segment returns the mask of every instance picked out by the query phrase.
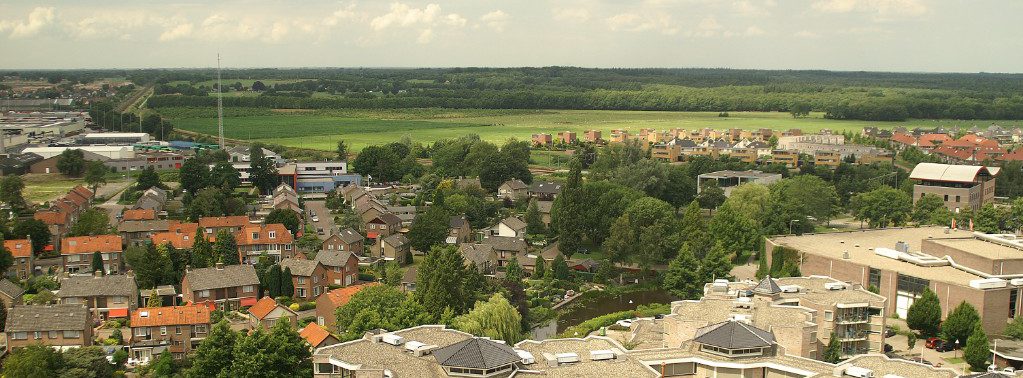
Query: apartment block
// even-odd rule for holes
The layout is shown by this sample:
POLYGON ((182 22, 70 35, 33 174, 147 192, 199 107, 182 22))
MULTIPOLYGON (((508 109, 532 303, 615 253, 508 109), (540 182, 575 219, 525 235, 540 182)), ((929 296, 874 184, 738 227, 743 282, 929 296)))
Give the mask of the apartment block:
POLYGON ((910 174, 910 179, 915 181, 913 196, 914 203, 927 194, 936 195, 943 199, 949 210, 956 212, 969 209, 977 212, 983 205, 994 201, 995 187, 995 178, 1002 168, 994 167, 940 164, 932 163, 919 163, 910 174))

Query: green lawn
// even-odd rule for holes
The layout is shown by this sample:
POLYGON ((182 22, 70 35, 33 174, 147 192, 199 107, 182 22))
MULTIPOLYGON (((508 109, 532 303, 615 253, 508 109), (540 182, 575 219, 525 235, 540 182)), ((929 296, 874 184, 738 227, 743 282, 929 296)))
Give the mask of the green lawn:
MULTIPOLYGON (((427 143, 441 139, 477 134, 485 140, 499 143, 511 138, 528 140, 532 134, 541 132, 576 131, 581 138, 584 130, 599 129, 607 139, 612 129, 623 129, 635 132, 642 128, 667 129, 675 128, 692 129, 708 128, 719 129, 735 128, 748 129, 766 128, 780 130, 798 128, 810 133, 826 129, 836 132, 850 131, 858 132, 865 126, 895 127, 978 126, 986 127, 993 121, 913 120, 905 122, 840 121, 824 119, 820 112, 806 118, 794 119, 788 113, 766 112, 730 112, 730 117, 718 117, 718 112, 667 112, 572 110, 472 110, 450 109, 352 110, 280 110, 252 109, 249 117, 244 109, 229 109, 225 118, 225 133, 228 138, 261 141, 296 147, 332 150, 339 139, 344 139, 353 149, 360 149, 368 145, 389 143, 407 135, 417 142, 427 143)), ((217 132, 215 116, 205 116, 201 110, 175 109, 159 109, 172 120, 176 128, 213 135, 217 132)), ((1001 126, 1023 126, 1022 121, 997 121, 1001 126)))
POLYGON ((72 188, 78 185, 84 185, 84 180, 79 178, 75 179, 67 178, 59 174, 29 174, 21 176, 25 183, 25 187, 23 191, 23 195, 27 202, 34 203, 40 203, 55 199, 65 194, 72 188))

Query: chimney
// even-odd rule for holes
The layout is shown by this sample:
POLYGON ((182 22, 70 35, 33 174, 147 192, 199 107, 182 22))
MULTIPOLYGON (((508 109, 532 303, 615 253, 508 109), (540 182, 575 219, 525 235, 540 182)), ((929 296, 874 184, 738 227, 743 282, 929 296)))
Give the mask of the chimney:
POLYGON ((135 275, 133 270, 129 269, 126 273, 126 276, 130 278, 134 278, 135 275))
POLYGON ((101 270, 97 270, 93 271, 93 276, 94 278, 98 278, 103 276, 103 271, 101 270))
POLYGON ((223 270, 224 268, 223 263, 221 262, 217 262, 215 265, 216 270, 223 270))
POLYGON ((185 270, 186 273, 190 271, 191 268, 189 264, 188 266, 186 263, 185 270))

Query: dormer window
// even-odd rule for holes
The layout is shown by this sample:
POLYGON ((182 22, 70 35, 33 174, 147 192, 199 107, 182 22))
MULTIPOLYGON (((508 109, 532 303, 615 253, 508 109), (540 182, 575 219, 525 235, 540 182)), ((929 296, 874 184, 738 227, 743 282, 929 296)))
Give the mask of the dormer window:
POLYGON ((254 240, 258 240, 259 238, 259 234, 258 232, 255 232, 251 233, 251 238, 254 240))
POLYGON ((276 238, 276 232, 274 231, 269 231, 269 238, 274 239, 276 238))

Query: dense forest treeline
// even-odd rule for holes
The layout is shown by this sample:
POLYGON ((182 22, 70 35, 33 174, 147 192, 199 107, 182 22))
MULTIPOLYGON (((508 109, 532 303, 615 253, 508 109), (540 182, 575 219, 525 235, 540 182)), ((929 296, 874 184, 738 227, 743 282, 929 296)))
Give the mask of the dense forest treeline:
MULTIPOLYGON (((826 113, 826 118, 893 121, 915 118, 989 119, 1023 119, 1023 74, 959 73, 912 73, 709 69, 598 69, 567 67, 544 67, 540 68, 439 68, 405 69, 318 68, 302 69, 244 69, 223 71, 225 90, 245 89, 240 82, 258 80, 258 96, 227 96, 224 105, 239 107, 328 109, 351 108, 380 109, 400 108, 553 109, 719 111, 789 111, 794 108, 805 108, 826 113)), ((156 95, 147 102, 150 107, 209 107, 216 103, 207 94, 215 88, 211 69, 149 70, 109 71, 110 75, 124 76, 137 84, 156 84, 156 95)), ((101 75, 93 71, 38 71, 7 74, 77 77, 88 79, 101 75)))

